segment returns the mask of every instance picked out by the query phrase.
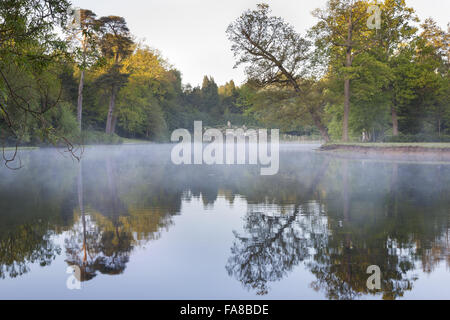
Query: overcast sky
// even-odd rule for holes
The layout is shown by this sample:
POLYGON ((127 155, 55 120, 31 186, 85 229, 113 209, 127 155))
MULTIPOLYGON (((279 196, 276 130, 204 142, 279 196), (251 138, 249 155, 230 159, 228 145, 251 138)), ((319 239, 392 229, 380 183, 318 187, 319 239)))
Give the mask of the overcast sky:
MULTIPOLYGON (((145 39, 146 44, 161 51, 162 55, 173 65, 182 72, 184 84, 189 83, 195 86, 201 83, 204 75, 212 75, 218 84, 223 84, 232 79, 239 85, 246 79, 242 68, 233 69, 234 61, 229 42, 225 33, 227 26, 239 16, 246 9, 255 8, 257 3, 265 2, 270 4, 274 15, 281 16, 295 27, 297 31, 303 33, 316 22, 311 15, 312 9, 325 6, 326 0, 176 0, 72 0, 74 6, 89 9, 95 12, 98 16, 115 15, 123 16, 126 20, 131 31, 138 40, 145 39)), ((449 23, 450 0, 406 0, 408 5, 414 8, 421 19, 432 16, 443 28, 449 23)))

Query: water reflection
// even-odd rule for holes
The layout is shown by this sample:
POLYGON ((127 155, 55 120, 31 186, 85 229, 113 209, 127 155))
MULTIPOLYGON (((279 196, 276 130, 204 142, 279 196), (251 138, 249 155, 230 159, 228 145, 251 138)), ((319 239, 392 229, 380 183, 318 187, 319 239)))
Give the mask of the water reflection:
MULTIPOLYGON (((280 174, 273 176, 259 176, 259 168, 250 166, 175 166, 170 163, 169 146, 130 147, 88 150, 82 164, 75 164, 57 156, 49 157, 50 150, 33 151, 24 155, 26 168, 17 172, 0 169, 0 278, 18 277, 28 272, 32 263, 47 267, 60 255, 67 264, 81 267, 81 281, 90 281, 100 274, 117 276, 124 273, 135 250, 160 239, 163 231, 175 232, 175 216, 183 214, 183 205, 200 198, 206 211, 214 214, 217 198, 225 198, 231 209, 237 196, 247 203, 246 211, 242 212, 241 231, 223 224, 234 235, 225 268, 230 280, 240 282, 244 290, 263 296, 270 294, 272 286, 300 270, 314 275, 315 281, 290 285, 307 286, 330 299, 352 299, 375 295, 385 299, 396 299, 413 290, 419 271, 431 273, 443 263, 450 269, 449 239, 450 203, 450 166, 446 164, 430 164, 387 162, 337 158, 293 148, 281 152, 280 174), (369 265, 377 265, 382 269, 381 291, 369 291, 366 285, 369 265), (62 244, 54 240, 58 236, 64 239, 62 244)), ((200 218, 195 224, 198 229, 205 228, 200 218)))
POLYGON ((271 215, 269 212, 254 211, 252 210, 246 215, 244 227, 246 231, 246 235, 240 235, 235 232, 236 239, 231 250, 231 256, 228 261, 226 268, 229 275, 234 277, 241 282, 247 289, 251 289, 256 291, 258 295, 264 295, 268 293, 269 289, 268 283, 277 281, 284 277, 296 266, 310 256, 309 249, 311 244, 309 223, 300 217, 301 207, 295 206, 291 212, 277 213, 271 215))
POLYGON ((133 237, 131 233, 125 229, 120 221, 120 217, 127 214, 126 209, 117 194, 117 188, 114 179, 114 173, 111 160, 107 158, 106 163, 106 169, 108 186, 107 186, 104 198, 100 198, 98 202, 94 203, 93 208, 101 208, 101 212, 110 213, 109 219, 92 209, 93 213, 86 215, 84 208, 84 197, 82 167, 82 163, 80 163, 77 182, 78 186, 79 215, 76 216, 74 227, 69 231, 65 241, 65 245, 67 258, 66 262, 71 266, 75 265, 79 267, 81 271, 80 280, 85 281, 90 280, 96 276, 97 271, 103 274, 120 274, 125 270, 132 247, 132 241, 133 237))

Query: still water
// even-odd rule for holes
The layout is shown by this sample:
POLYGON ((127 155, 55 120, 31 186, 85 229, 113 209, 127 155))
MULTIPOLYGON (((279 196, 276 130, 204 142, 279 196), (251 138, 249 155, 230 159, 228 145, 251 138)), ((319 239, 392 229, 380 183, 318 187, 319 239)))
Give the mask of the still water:
POLYGON ((355 159, 318 153, 311 145, 281 146, 279 174, 272 176, 261 176, 258 166, 241 166, 173 165, 170 160, 170 146, 164 145, 86 147, 82 163, 75 162, 52 149, 22 151, 23 169, 16 171, 0 168, 0 299, 61 299, 409 299, 450 299, 450 165, 445 163, 427 163, 355 159), (367 289, 367 268, 375 264, 381 269, 381 291, 367 289), (68 290, 69 266, 79 266, 82 289, 68 290))

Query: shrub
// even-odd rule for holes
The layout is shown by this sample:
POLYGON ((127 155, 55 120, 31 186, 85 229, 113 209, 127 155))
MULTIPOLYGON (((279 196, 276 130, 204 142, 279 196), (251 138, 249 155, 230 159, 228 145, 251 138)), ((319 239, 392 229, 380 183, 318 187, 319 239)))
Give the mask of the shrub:
POLYGON ((105 132, 89 130, 87 131, 83 131, 81 135, 81 139, 80 143, 87 145, 92 144, 121 144, 123 143, 123 139, 117 135, 115 134, 106 134, 105 132))

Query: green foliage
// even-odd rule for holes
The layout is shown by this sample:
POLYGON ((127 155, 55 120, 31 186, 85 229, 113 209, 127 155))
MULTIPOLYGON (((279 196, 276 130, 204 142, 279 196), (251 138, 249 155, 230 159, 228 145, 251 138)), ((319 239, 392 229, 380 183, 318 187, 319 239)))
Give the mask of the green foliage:
POLYGON ((106 134, 106 133, 102 131, 98 131, 86 130, 88 131, 83 131, 83 132, 81 136, 81 143, 89 145, 92 144, 121 144, 123 143, 123 139, 117 135, 115 134, 106 134))
POLYGON ((17 1, 0 1, 0 127, 3 144, 19 144, 30 141, 36 137, 51 143, 55 143, 60 138, 56 132, 50 118, 47 113, 56 108, 60 101, 60 84, 57 76, 60 72, 66 47, 66 43, 57 36, 56 28, 65 23, 68 2, 63 0, 58 1, 48 0, 21 0, 17 1))
MULTIPOLYGON (((232 50, 237 61, 235 66, 245 65, 245 71, 249 79, 263 88, 272 90, 275 85, 283 90, 291 90, 301 103, 300 108, 303 109, 301 117, 309 117, 311 123, 315 125, 320 132, 324 140, 329 141, 329 136, 323 118, 323 112, 322 94, 316 94, 315 84, 311 84, 315 79, 311 77, 308 62, 310 52, 311 42, 306 39, 296 32, 294 28, 282 18, 270 15, 271 11, 267 4, 258 4, 256 10, 248 10, 227 27, 227 35, 232 44, 232 50), (306 87, 302 84, 306 83, 306 87)), ((290 117, 293 112, 293 108, 287 107, 286 117, 290 117)), ((278 109, 274 108, 269 112, 278 113, 278 109)), ((292 104, 293 95, 290 103, 292 104)))
MULTIPOLYGON (((339 38, 345 31, 345 20, 338 18, 345 10, 343 1, 330 1, 326 10, 319 10, 314 13, 321 20, 310 32, 316 41, 317 50, 316 54, 327 59, 315 59, 314 62, 319 63, 323 70, 328 81, 330 95, 326 109, 329 121, 327 125, 332 139, 337 141, 342 133, 344 101, 343 79, 347 77, 351 82, 351 103, 349 119, 349 131, 354 140, 360 139, 364 130, 372 142, 393 134, 394 122, 397 118, 399 131, 406 135, 426 134, 431 136, 444 134, 448 129, 449 96, 448 67, 448 34, 437 26, 430 18, 422 26, 422 33, 418 35, 418 29, 413 26, 418 20, 413 9, 406 6, 404 1, 386 0, 378 4, 382 12, 381 28, 375 32, 364 26, 366 19, 361 19, 360 25, 354 25, 352 62, 351 67, 343 65, 345 44, 339 38)), ((364 10, 359 11, 364 16, 364 10)))

